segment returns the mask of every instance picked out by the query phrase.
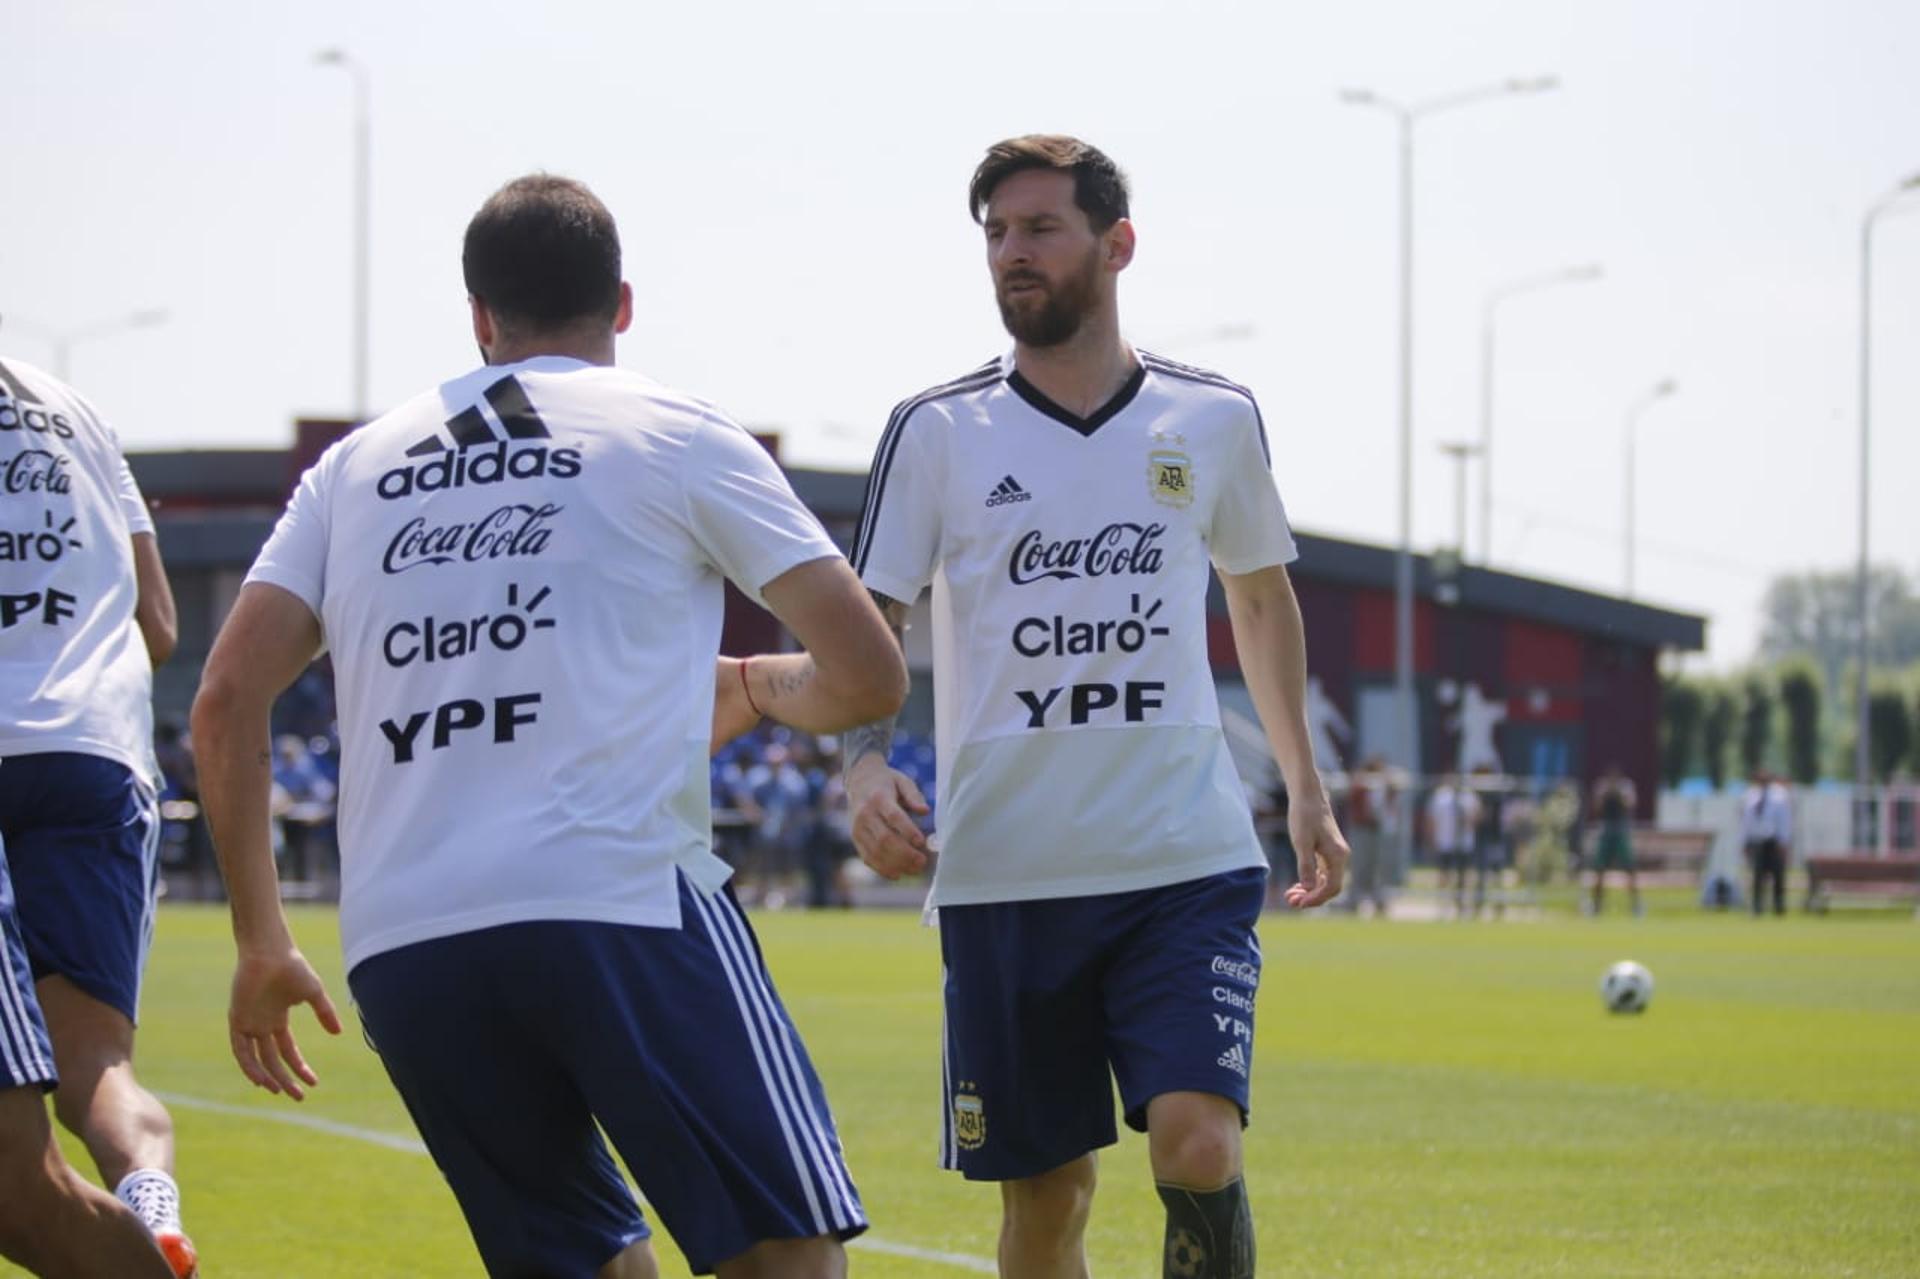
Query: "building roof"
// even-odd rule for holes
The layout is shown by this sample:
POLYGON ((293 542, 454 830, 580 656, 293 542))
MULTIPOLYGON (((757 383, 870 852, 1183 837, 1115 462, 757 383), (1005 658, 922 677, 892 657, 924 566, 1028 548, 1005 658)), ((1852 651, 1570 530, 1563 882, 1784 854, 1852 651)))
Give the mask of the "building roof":
MULTIPOLYGON (((169 561, 184 564, 250 564, 297 478, 288 450, 195 450, 129 454, 129 462, 144 494, 157 505, 163 551, 169 561)), ((1451 576, 1461 606, 1530 619, 1652 647, 1695 651, 1704 648, 1706 618, 1540 579, 1466 564, 1451 576)), ((1395 588, 1394 548, 1299 532, 1300 558, 1293 571, 1315 579, 1388 592, 1395 588)), ((797 495, 829 525, 857 519, 864 498, 865 476, 859 473, 787 468, 797 495)), ((1447 584, 1434 555, 1413 555, 1415 596, 1431 600, 1447 584)))

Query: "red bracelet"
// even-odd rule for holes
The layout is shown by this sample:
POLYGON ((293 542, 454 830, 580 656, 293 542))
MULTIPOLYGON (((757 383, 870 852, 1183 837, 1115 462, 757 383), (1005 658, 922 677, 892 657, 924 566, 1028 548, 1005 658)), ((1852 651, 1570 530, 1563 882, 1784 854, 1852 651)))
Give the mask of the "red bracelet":
POLYGON ((755 704, 748 679, 748 666, 752 658, 747 658, 742 660, 738 668, 744 693, 749 706, 758 717, 765 718, 765 713, 755 704))

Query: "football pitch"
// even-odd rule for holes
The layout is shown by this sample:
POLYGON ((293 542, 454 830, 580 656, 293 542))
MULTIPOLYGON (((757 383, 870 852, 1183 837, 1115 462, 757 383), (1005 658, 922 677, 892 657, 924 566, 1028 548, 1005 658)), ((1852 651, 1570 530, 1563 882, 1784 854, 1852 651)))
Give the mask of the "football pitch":
MULTIPOLYGON (((1920 1275, 1920 925, 1908 913, 1760 921, 1675 910, 1642 920, 1557 918, 1500 925, 1267 917, 1248 1162, 1263 1275, 1920 1275), (1608 1016, 1596 992, 1602 970, 1623 957, 1645 962, 1658 982, 1651 1010, 1641 1017, 1608 1016)), ((227 1055, 224 1012, 230 950, 223 910, 184 905, 163 908, 145 995, 139 1063, 143 1078, 174 1105, 187 1218, 207 1279, 472 1276, 480 1271, 455 1208, 347 1008, 331 911, 296 907, 294 927, 348 1017, 348 1034, 329 1041, 306 1019, 296 1029, 323 1083, 301 1107, 249 1089, 227 1055)), ((934 1168, 939 1079, 936 938, 908 911, 756 916, 771 967, 822 1071, 874 1228, 849 1251, 855 1276, 992 1274, 998 1194, 934 1168)), ((1100 1279, 1159 1279, 1159 1215, 1140 1139, 1130 1134, 1105 1155, 1089 1243, 1100 1279)), ((677 1251, 659 1234, 663 1274, 686 1274, 677 1251)))

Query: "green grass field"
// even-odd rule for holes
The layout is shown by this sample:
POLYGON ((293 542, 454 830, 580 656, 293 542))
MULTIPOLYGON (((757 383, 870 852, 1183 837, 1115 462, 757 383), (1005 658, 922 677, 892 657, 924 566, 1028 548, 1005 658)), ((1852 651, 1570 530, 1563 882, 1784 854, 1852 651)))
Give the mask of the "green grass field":
MULTIPOLYGON (((1648 918, 1475 924, 1268 918, 1248 1162, 1264 1275, 1920 1275, 1920 927, 1909 914, 1758 921, 1672 910, 1648 918), (1607 963, 1630 956, 1652 967, 1659 986, 1649 1014, 1609 1017, 1595 991, 1607 963)), ((139 1066, 148 1085, 174 1098, 188 1222, 209 1279, 477 1275, 478 1266, 450 1196, 424 1155, 367 1140, 366 1133, 412 1139, 403 1110, 355 1029, 333 1042, 305 1023, 300 1036, 323 1084, 303 1107, 250 1090, 228 1059, 223 1025, 229 942, 220 909, 179 905, 163 910, 148 982, 139 1066), (269 1121, 274 1117, 324 1121, 332 1131, 269 1121)), ((909 913, 765 914, 756 920, 776 976, 822 1070, 875 1230, 850 1253, 856 1276, 935 1276, 991 1272, 998 1196, 933 1167, 938 1086, 936 938, 909 913)), ((1140 1140, 1130 1136, 1106 1155, 1089 1243, 1101 1279, 1157 1279, 1159 1218, 1140 1140)), ((331 913, 304 907, 294 925, 345 1007, 331 913)), ((664 1273, 685 1274, 677 1253, 661 1240, 664 1273)))

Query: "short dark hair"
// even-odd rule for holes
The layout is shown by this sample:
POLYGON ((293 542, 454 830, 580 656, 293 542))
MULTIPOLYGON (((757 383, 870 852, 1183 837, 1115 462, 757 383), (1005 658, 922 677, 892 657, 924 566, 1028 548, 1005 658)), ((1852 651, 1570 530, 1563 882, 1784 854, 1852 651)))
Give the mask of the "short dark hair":
POLYGON ((969 190, 970 210, 976 223, 983 221, 985 209, 998 185, 1012 174, 1035 169, 1069 173, 1074 179, 1076 205, 1086 214, 1095 232, 1104 232, 1129 214, 1129 186, 1125 175, 1109 157, 1092 145, 1067 135, 1030 134, 999 142, 990 147, 974 173, 969 190))
POLYGON ((609 210, 582 182, 538 172, 512 180, 490 196, 466 227, 461 264, 468 293, 485 304, 500 322, 541 330, 563 328, 587 319, 611 319, 618 311, 621 279, 621 253, 616 225, 609 210))

